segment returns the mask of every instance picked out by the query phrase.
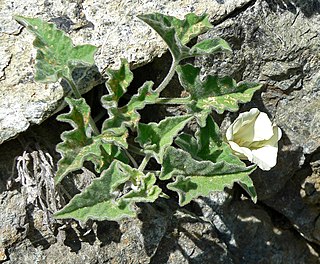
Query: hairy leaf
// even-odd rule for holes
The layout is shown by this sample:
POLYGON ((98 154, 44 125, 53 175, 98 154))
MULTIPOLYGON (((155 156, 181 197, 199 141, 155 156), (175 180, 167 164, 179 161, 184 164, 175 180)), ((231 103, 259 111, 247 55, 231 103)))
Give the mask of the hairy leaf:
POLYGON ((182 150, 177 149, 173 147, 168 147, 164 156, 162 170, 160 176, 161 179, 166 179, 173 178, 174 182, 167 185, 168 189, 178 192, 179 198, 179 204, 183 206, 189 203, 191 200, 200 196, 207 196, 214 191, 222 191, 226 187, 231 187, 236 182, 246 182, 251 181, 249 174, 254 171, 255 167, 238 166, 224 161, 220 161, 215 163, 210 161, 200 161, 196 160, 188 153, 182 150))
POLYGON ((190 64, 186 64, 177 67, 178 76, 181 84, 190 94, 193 103, 189 105, 189 112, 195 115, 200 126, 205 126, 205 121, 208 115, 213 110, 220 114, 227 110, 233 112, 240 110, 239 109, 238 103, 245 103, 250 101, 255 91, 261 88, 261 84, 243 82, 238 84, 231 77, 221 77, 209 75, 202 81, 200 77, 200 68, 195 67, 190 64))
POLYGON ((113 158, 120 157, 121 153, 118 147, 110 145, 114 144, 120 147, 127 147, 126 139, 127 135, 116 136, 110 133, 105 132, 97 136, 92 136, 90 133, 89 121, 90 113, 90 107, 88 106, 83 98, 79 99, 65 98, 70 107, 70 112, 65 114, 60 115, 57 119, 60 121, 66 122, 73 126, 73 130, 63 132, 61 136, 63 141, 57 145, 57 151, 61 154, 61 158, 58 163, 58 170, 55 177, 55 182, 58 183, 69 173, 82 168, 83 162, 87 160, 93 162, 98 173, 99 172, 110 164, 113 158))
POLYGON ((200 42, 194 45, 190 50, 189 54, 194 55, 192 56, 211 55, 220 52, 232 52, 232 50, 229 45, 226 41, 220 38, 215 38, 213 39, 207 39, 200 42))
POLYGON ((172 144, 173 140, 177 135, 192 118, 190 115, 185 115, 183 116, 168 117, 158 123, 152 122, 148 124, 139 123, 137 131, 138 133, 136 140, 141 146, 146 154, 149 154, 156 159, 159 164, 161 165, 165 149, 172 144))
POLYGON ((176 145, 180 147, 181 149, 186 151, 191 154, 191 156, 195 158, 196 159, 198 159, 199 146, 197 141, 192 135, 185 133, 180 133, 182 134, 178 135, 174 141, 176 145))
POLYGON ((236 166, 246 166, 244 162, 241 161, 238 157, 234 155, 232 150, 228 144, 222 140, 219 127, 213 120, 212 116, 208 116, 206 122, 206 127, 199 127, 195 135, 199 147, 196 156, 204 160, 209 160, 213 162, 226 161, 228 164, 232 164, 236 166))
POLYGON ((199 16, 192 14, 185 15, 185 19, 181 20, 174 17, 156 13, 152 14, 149 14, 137 16, 142 20, 154 29, 162 38, 168 46, 170 51, 175 59, 178 61, 182 59, 190 56, 190 49, 185 45, 193 38, 209 30, 212 26, 208 20, 208 16, 206 14, 199 16))
POLYGON ((72 218, 83 221, 87 221, 88 219, 92 219, 101 221, 106 220, 118 220, 127 217, 134 217, 136 214, 134 207, 134 202, 152 202, 157 199, 161 191, 161 190, 158 186, 154 186, 155 180, 155 176, 152 174, 145 175, 141 172, 119 161, 113 161, 108 169, 102 172, 101 177, 94 180, 82 193, 78 194, 61 210, 56 213, 55 217, 60 219, 67 218, 72 218), (123 185, 128 182, 133 182, 135 189, 126 194, 122 193, 123 185))
MULTIPOLYGON (((225 162, 231 165, 242 167, 244 168, 246 165, 238 157, 234 155, 232 150, 228 144, 223 141, 220 133, 220 129, 211 116, 207 116, 206 125, 207 126, 198 128, 197 132, 195 134, 195 138, 189 134, 179 135, 175 141, 178 146, 191 155, 194 160, 203 161, 207 160, 215 163, 220 162, 225 162)), ((252 181, 250 177, 244 177, 238 182, 246 191, 250 196, 254 202, 258 199, 252 181)))
POLYGON ((60 30, 58 30, 54 24, 45 22, 37 18, 29 18, 21 16, 15 16, 14 18, 20 23, 27 27, 27 29, 33 33, 36 37, 34 45, 37 49, 36 62, 36 69, 35 80, 43 83, 56 82, 60 78, 66 78, 71 79, 72 70, 77 66, 90 66, 94 64, 94 55, 97 50, 97 47, 90 45, 82 45, 74 46, 70 38, 66 36, 64 32, 60 30))
POLYGON ((257 195, 256 190, 254 186, 254 184, 251 178, 249 177, 245 177, 240 181, 238 183, 249 195, 254 203, 258 202, 257 201, 257 195))
MULTIPOLYGON (((144 85, 138 90, 138 94, 134 95, 126 105, 120 108, 116 107, 111 107, 107 108, 109 114, 109 118, 104 122, 102 130, 104 131, 108 130, 110 131, 114 131, 114 133, 124 133, 127 131, 126 127, 135 128, 140 120, 140 115, 137 111, 144 108, 148 104, 156 103, 155 102, 159 95, 159 94, 152 90, 153 83, 149 81, 144 83, 144 85)), ((106 98, 102 98, 103 105, 106 105, 104 99, 106 98)))
POLYGON ((107 71, 109 79, 107 83, 107 87, 109 94, 102 97, 101 100, 103 107, 107 109, 109 117, 103 124, 102 131, 110 131, 115 134, 120 135, 128 133, 127 127, 135 128, 140 119, 140 115, 137 111, 144 108, 148 104, 153 104, 160 95, 152 90, 153 82, 149 81, 145 82, 138 90, 138 94, 134 95, 125 106, 120 107, 118 106, 120 98, 127 92, 127 89, 133 79, 133 75, 129 67, 129 63, 124 59, 122 59, 120 68, 117 70, 109 70, 107 71))
POLYGON ((127 92, 127 88, 128 88, 133 79, 133 73, 131 72, 129 64, 127 60, 123 59, 122 58, 120 68, 116 70, 110 69, 107 70, 107 74, 109 78, 109 79, 106 83, 106 85, 107 89, 109 93, 110 94, 103 97, 103 102, 106 107, 109 107, 110 102, 112 107, 113 106, 117 107, 120 98, 127 92))
POLYGON ((131 177, 131 180, 134 185, 134 189, 126 194, 122 197, 123 199, 128 200, 132 202, 153 202, 158 198, 162 191, 157 185, 155 185, 156 181, 156 177, 153 173, 149 173, 145 175, 136 170, 135 173, 136 171, 135 177, 131 177))
MULTIPOLYGON (((186 151, 191 154, 193 158, 200 160, 209 160, 215 162, 219 159, 223 160, 220 157, 223 151, 229 152, 225 156, 231 155, 231 161, 234 158, 230 148, 223 149, 223 145, 228 147, 228 145, 222 141, 220 131, 218 125, 216 124, 211 116, 207 116, 206 125, 205 127, 199 127, 196 132, 194 137, 189 134, 181 134, 176 138, 175 143, 182 149, 186 151)), ((235 160, 239 160, 241 165, 245 164, 242 162, 235 155, 235 160)))

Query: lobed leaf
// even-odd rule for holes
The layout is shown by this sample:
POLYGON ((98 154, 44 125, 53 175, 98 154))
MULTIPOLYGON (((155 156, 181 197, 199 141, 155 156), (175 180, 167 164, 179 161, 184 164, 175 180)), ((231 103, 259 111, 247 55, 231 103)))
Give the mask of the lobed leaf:
MULTIPOLYGON (((131 177, 131 181, 135 184, 135 189, 130 191, 122 197, 122 199, 129 200, 132 202, 154 202, 159 196, 162 192, 162 190, 156 184, 155 186, 156 180, 156 176, 152 173, 148 173, 145 175, 141 173, 136 173, 137 177, 135 178, 131 177)), ((136 172, 140 172, 138 171, 136 170, 136 172)))
POLYGON ((36 69, 35 80, 43 83, 55 82, 59 80, 59 78, 66 78, 71 79, 72 70, 77 66, 92 66, 94 63, 94 55, 97 50, 97 47, 90 45, 82 45, 74 46, 70 38, 62 31, 57 29, 54 24, 45 22, 37 18, 29 18, 21 16, 15 16, 14 18, 20 23, 27 27, 27 29, 33 33, 36 37, 36 38, 33 44, 37 48, 36 63, 36 69))
MULTIPOLYGON (((148 104, 152 104, 156 102, 156 100, 159 96, 159 94, 152 90, 153 82, 147 80, 143 86, 139 88, 138 93, 132 97, 128 103, 124 106, 119 108, 117 107, 111 106, 107 108, 109 117, 103 124, 102 130, 105 131, 107 130, 122 134, 123 133, 127 133, 127 127, 134 128, 136 127, 140 119, 140 115, 137 111, 144 108, 148 104)), ((105 100, 108 98, 102 98, 102 105, 106 106, 105 100)))
MULTIPOLYGON (((154 29, 162 38, 168 46, 170 51, 175 59, 178 61, 184 58, 190 57, 198 55, 209 54, 204 52, 204 45, 200 45, 191 50, 185 45, 192 39, 205 32, 212 28, 207 15, 205 14, 198 16, 194 14, 187 14, 183 20, 178 19, 174 17, 165 15, 158 13, 149 14, 137 16, 142 20, 154 29)), ((205 51, 209 51, 208 47, 205 51)), ((213 51, 213 48, 210 49, 213 51)))
MULTIPOLYGON (((195 134, 195 138, 189 134, 179 135, 175 141, 176 144, 185 151, 189 153, 193 159, 200 161, 210 161, 215 163, 220 162, 225 162, 232 165, 244 168, 246 165, 238 157, 234 155, 232 150, 228 144, 223 141, 220 133, 220 129, 211 116, 208 116, 206 122, 206 127, 199 127, 195 134)), ((250 177, 245 177, 238 181, 238 182, 245 190, 250 196, 255 203, 257 200, 257 195, 254 188, 253 183, 250 177)))
POLYGON ((235 161, 239 161, 238 165, 244 165, 244 163, 240 161, 240 159, 233 155, 231 150, 228 144, 224 143, 221 138, 220 131, 218 125, 216 124, 211 116, 208 116, 206 122, 206 127, 199 127, 196 132, 194 137, 189 134, 181 134, 176 138, 175 142, 179 147, 192 155, 192 157, 198 160, 208 160, 214 162, 216 162, 225 158, 230 162, 235 161))
POLYGON ((261 88, 262 85, 254 83, 247 83, 245 82, 237 84, 231 77, 221 77, 210 75, 208 76, 202 81, 200 77, 200 68, 195 67, 190 64, 180 65, 176 69, 181 84, 190 94, 191 98, 193 101, 189 106, 189 112, 195 115, 200 126, 205 126, 205 121, 208 115, 214 110, 221 115, 226 110, 233 112, 240 110, 239 109, 238 103, 245 103, 250 101, 255 91, 261 88))
POLYGON ((107 72, 109 79, 107 83, 106 83, 109 94, 102 97, 101 100, 103 107, 107 109, 109 117, 103 124, 102 131, 109 131, 115 134, 120 135, 128 133, 127 128, 135 128, 140 119, 140 115, 137 111, 144 108, 148 104, 154 104, 159 95, 159 94, 152 90, 153 82, 149 81, 145 82, 138 90, 138 94, 134 95, 125 106, 121 107, 118 106, 120 98, 127 92, 127 89, 133 79, 133 75, 130 69, 129 64, 125 59, 121 59, 121 67, 117 70, 108 70, 107 72))
POLYGON ((181 43, 185 45, 192 39, 204 33, 213 27, 208 19, 208 15, 204 14, 200 16, 198 16, 192 13, 186 15, 185 19, 181 20, 175 17, 162 14, 158 13, 154 13, 152 14, 148 14, 137 16, 142 20, 149 25, 165 40, 166 33, 168 29, 172 28, 177 36, 181 43))
POLYGON ((161 174, 160 175, 160 179, 168 179, 173 178, 174 182, 167 184, 168 189, 178 192, 179 198, 179 204, 183 206, 189 203, 191 200, 200 196, 207 196, 214 191, 223 191, 225 187, 231 187, 236 182, 250 182, 249 174, 254 171, 255 167, 238 166, 234 164, 230 164, 225 161, 220 161, 215 163, 210 161, 200 161, 196 160, 188 153, 182 150, 177 149, 173 147, 168 147, 164 155, 161 174))
POLYGON ((73 218, 82 221, 87 221, 88 219, 92 219, 101 221, 106 220, 119 220, 126 217, 134 217, 136 213, 133 206, 135 202, 152 202, 157 199, 162 190, 158 186, 154 186, 155 180, 155 176, 152 174, 145 175, 141 172, 119 161, 113 161, 108 169, 102 172, 101 177, 94 180, 82 193, 75 195, 71 201, 61 210, 56 213, 55 217, 60 219, 67 218, 73 218), (122 193, 123 185, 128 182, 134 182, 136 189, 124 195, 122 193))
POLYGON ((212 116, 208 116, 206 122, 206 127, 199 127, 195 134, 196 139, 199 147, 196 156, 203 160, 209 160, 213 162, 226 161, 228 164, 232 164, 236 166, 242 166, 242 167, 246 166, 244 162, 241 161, 238 157, 234 155, 232 150, 228 144, 222 140, 220 130, 217 124, 213 120, 212 116))
POLYGON ((200 42, 196 44, 190 49, 189 54, 193 56, 210 55, 212 55, 219 52, 232 52, 232 50, 228 43, 224 40, 220 38, 215 38, 213 39, 207 39, 200 42))
POLYGON ((127 135, 125 134, 118 136, 106 132, 96 136, 92 136, 90 132, 89 120, 90 114, 90 107, 88 106, 83 98, 79 99, 65 98, 70 107, 70 112, 58 116, 57 120, 68 123, 74 128, 70 131, 66 131, 62 133, 61 137, 63 141, 57 145, 56 150, 61 154, 61 158, 58 163, 58 169, 55 178, 56 184, 60 182, 68 173, 83 168, 83 162, 87 160, 94 163, 96 171, 99 172, 110 164, 113 158, 118 158, 123 159, 123 155, 118 147, 127 147, 126 139, 127 135), (118 146, 112 146, 112 144, 116 144, 118 146))
POLYGON ((109 107, 109 105, 108 101, 114 103, 116 107, 121 97, 127 92, 127 88, 128 88, 133 79, 133 74, 130 69, 129 62, 125 59, 121 59, 121 64, 119 69, 115 70, 111 69, 107 69, 107 74, 109 78, 110 79, 106 82, 106 86, 109 93, 109 95, 104 96, 103 102, 105 106, 109 107))
POLYGON ((158 123, 152 122, 148 124, 139 123, 137 129, 138 135, 135 140, 143 148, 145 153, 150 155, 156 159, 159 164, 162 164, 163 156, 166 148, 172 144, 173 140, 177 135, 185 126, 192 118, 190 115, 180 116, 168 117, 158 123))

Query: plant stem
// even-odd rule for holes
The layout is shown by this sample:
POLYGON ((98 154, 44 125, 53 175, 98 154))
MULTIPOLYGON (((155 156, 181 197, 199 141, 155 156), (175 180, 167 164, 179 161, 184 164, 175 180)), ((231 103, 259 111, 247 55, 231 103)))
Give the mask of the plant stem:
POLYGON ((138 168, 138 165, 134 158, 132 156, 127 149, 124 149, 125 152, 128 157, 132 163, 135 168, 138 168))
POLYGON ((67 82, 71 89, 75 97, 75 98, 79 99, 82 98, 81 94, 78 89, 76 85, 72 79, 72 77, 68 77, 70 78, 64 78, 67 82))
POLYGON ((136 154, 141 156, 145 156, 144 152, 142 151, 143 150, 133 145, 129 144, 128 145, 128 150, 136 154))
POLYGON ((147 154, 142 161, 138 169, 140 171, 144 171, 145 168, 151 157, 150 154, 147 154))
MULTIPOLYGON (((64 78, 70 87, 76 99, 78 99, 82 98, 81 94, 78 89, 76 85, 72 79, 72 77, 68 77, 70 78, 64 78)), ((99 135, 100 133, 93 119, 90 114, 89 121, 89 123, 92 130, 95 135, 99 135)))
POLYGON ((160 104, 177 105, 181 105, 190 103, 191 99, 188 97, 185 97, 181 98, 158 98, 156 102, 156 104, 160 104))
POLYGON ((179 62, 178 60, 177 62, 173 56, 173 60, 169 71, 166 77, 165 78, 155 91, 160 94, 169 83, 173 77, 175 73, 175 70, 179 62))

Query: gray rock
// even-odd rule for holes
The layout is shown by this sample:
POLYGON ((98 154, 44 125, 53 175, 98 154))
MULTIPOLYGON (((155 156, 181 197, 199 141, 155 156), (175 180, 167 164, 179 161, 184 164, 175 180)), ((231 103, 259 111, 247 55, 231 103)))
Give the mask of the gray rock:
MULTIPOLYGON (((320 144, 320 87, 319 82, 320 66, 318 61, 320 37, 318 33, 320 7, 317 1, 310 2, 294 1, 263 1, 258 0, 232 17, 217 25, 207 36, 220 36, 228 41, 233 49, 233 56, 224 55, 213 57, 197 59, 199 66, 205 64, 203 73, 214 73, 231 75, 238 81, 242 80, 259 82, 265 84, 261 92, 256 94, 252 102, 243 107, 241 111, 245 111, 252 107, 257 107, 269 114, 274 121, 283 131, 283 136, 279 146, 278 165, 268 172, 257 170, 252 175, 258 194, 258 199, 283 215, 288 218, 292 225, 310 241, 320 244, 318 219, 320 215, 320 210, 318 206, 308 204, 301 196, 301 182, 311 175, 309 162, 312 156, 319 152, 320 144)), ((237 114, 230 116, 234 119, 237 114)))
MULTIPOLYGON (((319 257, 311 245, 283 225, 276 224, 277 219, 272 219, 266 211, 248 201, 241 201, 231 202, 225 193, 217 193, 208 198, 196 200, 202 209, 203 218, 182 209, 173 212, 165 203, 158 207, 142 206, 138 219, 123 220, 118 223, 105 221, 82 227, 74 221, 69 221, 54 234, 47 226, 43 225, 43 214, 35 207, 33 211, 33 217, 24 219, 28 227, 26 234, 27 239, 22 240, 7 248, 9 263, 27 264, 36 263, 114 263, 229 263, 319 263, 319 257)), ((20 206, 15 211, 23 214, 24 210, 20 206)))
POLYGON ((226 244, 228 249, 228 253, 232 256, 234 263, 320 263, 319 256, 311 245, 305 242, 303 238, 298 236, 289 228, 290 226, 281 216, 268 211, 264 208, 254 204, 248 200, 230 201, 225 193, 216 193, 207 198, 196 199, 202 209, 205 218, 212 222, 217 229, 220 240, 226 244))
MULTIPOLYGON (((124 1, 81 1, 72 2, 63 0, 59 1, 36 0, 14 1, 5 0, 0 2, 0 135, 0 144, 24 131, 32 124, 39 124, 48 117, 63 107, 61 100, 68 91, 58 84, 43 85, 35 83, 33 79, 35 50, 32 48, 33 36, 12 19, 12 16, 17 14, 32 17, 36 16, 48 21, 52 21, 61 29, 67 32, 76 44, 88 43, 100 47, 95 58, 98 71, 103 73, 106 67, 117 66, 121 58, 125 58, 129 61, 133 68, 147 63, 165 52, 166 46, 159 36, 146 25, 137 19, 136 15, 154 12, 160 12, 180 17, 182 18, 186 13, 195 12, 200 14, 205 11, 212 15, 212 19, 220 19, 251 1, 250 0, 206 1, 187 1, 183 0, 175 1, 153 1, 149 0, 137 1, 132 0, 124 1)), ((79 85, 83 94, 99 83, 103 82, 103 78, 95 74, 85 80, 85 85, 79 85)))
MULTIPOLYGON (((133 1, 108 3, 84 1, 80 3, 37 1, 28 1, 20 3, 0 3, 0 29, 1 47, 0 80, 0 113, 2 140, 12 137, 19 131, 24 131, 31 123, 39 123, 61 106, 60 100, 65 92, 59 84, 44 86, 33 82, 30 60, 33 50, 31 46, 33 37, 8 17, 13 12, 28 15, 39 13, 65 30, 78 43, 90 43, 102 46, 97 56, 97 67, 102 73, 106 66, 117 64, 117 58, 124 55, 135 67, 146 63, 164 52, 165 46, 149 28, 134 18, 134 14, 158 11, 180 16, 194 10, 201 13, 206 7, 217 27, 207 35, 219 35, 228 40, 234 49, 234 57, 219 56, 201 59, 200 64, 206 63, 204 71, 231 75, 238 80, 258 81, 266 84, 262 92, 256 94, 254 102, 241 109, 257 106, 269 113, 285 132, 281 142, 278 165, 269 172, 256 171, 253 177, 258 193, 259 204, 255 205, 235 189, 232 201, 224 192, 214 193, 208 198, 200 198, 186 208, 178 209, 174 200, 158 201, 153 205, 140 205, 138 219, 128 219, 118 222, 91 222, 81 225, 73 220, 55 222, 50 216, 55 205, 50 195, 43 202, 49 205, 44 209, 38 199, 39 194, 46 197, 50 180, 40 189, 32 176, 29 187, 20 183, 18 192, 13 185, 8 191, 8 184, 14 159, 22 155, 26 149, 31 154, 35 143, 53 149, 62 125, 57 125, 52 119, 19 138, 0 145, 0 261, 5 260, 9 263, 177 263, 319 263, 320 220, 319 199, 319 116, 315 111, 319 106, 318 24, 320 11, 316 1, 303 2, 298 0, 282 1, 195 1, 191 4, 186 1, 133 1)), ((49 173, 40 163, 33 166, 30 162, 29 171, 49 173)), ((99 78, 93 77, 94 82, 99 83, 99 78)), ((81 182, 74 187, 81 189, 81 182)))
POLYGON ((27 230, 26 221, 26 198, 17 191, 11 191, 1 193, 0 198, 1 219, 0 226, 1 237, 0 240, 0 248, 5 249, 17 243, 22 241, 26 236, 26 228, 27 230))
POLYGON ((239 13, 236 17, 228 19, 207 34, 208 37, 218 35, 229 41, 234 51, 233 55, 214 58, 199 58, 199 65, 206 64, 203 73, 216 73, 230 75, 239 81, 244 80, 264 83, 266 88, 261 95, 265 110, 269 112, 293 144, 302 147, 305 154, 313 153, 320 145, 319 135, 318 137, 320 116, 314 109, 319 109, 319 94, 320 90, 319 81, 320 66, 317 62, 319 51, 318 44, 320 40, 317 30, 320 24, 318 14, 307 18, 303 12, 298 10, 294 13, 290 10, 283 9, 277 4, 272 1, 256 1, 254 5, 250 6, 243 12, 239 13))

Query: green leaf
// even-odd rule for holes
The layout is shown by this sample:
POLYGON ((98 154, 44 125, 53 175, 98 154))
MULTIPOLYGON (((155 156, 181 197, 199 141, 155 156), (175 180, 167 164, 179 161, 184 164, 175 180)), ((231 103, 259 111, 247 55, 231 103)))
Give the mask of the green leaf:
POLYGON ((153 173, 149 173, 145 175, 140 172, 138 170, 134 171, 136 172, 135 177, 131 177, 131 180, 134 185, 134 189, 126 194, 122 197, 123 199, 128 200, 132 202, 154 202, 159 196, 162 192, 162 191, 159 187, 155 185, 156 181, 156 177, 153 173))
POLYGON ((208 116, 206 122, 206 127, 199 127, 196 133, 195 132, 196 139, 198 143, 198 151, 196 156, 203 160, 209 160, 213 162, 217 162, 224 161, 228 163, 228 164, 232 164, 236 166, 240 166, 245 167, 245 163, 241 161, 238 157, 234 155, 232 150, 229 145, 223 141, 221 135, 220 130, 217 124, 213 120, 212 116, 208 116))
POLYGON ((248 193, 254 203, 257 203, 257 195, 252 179, 249 177, 244 177, 238 184, 248 193))
POLYGON ((92 219, 101 221, 106 220, 119 220, 126 217, 132 217, 137 216, 134 207, 134 202, 152 202, 157 199, 162 190, 158 186, 154 186, 155 180, 155 176, 152 174, 145 175, 141 172, 119 161, 116 160, 112 162, 109 168, 102 173, 100 178, 95 179, 82 193, 78 194, 61 210, 57 212, 54 216, 59 219, 72 218, 82 221, 87 221, 88 219, 92 219), (135 190, 123 195, 122 191, 124 184, 130 182, 134 184, 135 190))
POLYGON ((116 70, 110 69, 107 70, 107 74, 109 78, 110 79, 106 82, 106 86, 109 93, 109 95, 103 97, 104 106, 109 107, 109 103, 107 102, 113 103, 116 108, 120 98, 127 92, 127 88, 128 88, 133 79, 133 74, 130 69, 129 62, 125 59, 121 59, 121 63, 120 68, 116 70))
POLYGON ((260 84, 243 82, 238 84, 231 77, 223 77, 221 78, 217 76, 209 75, 202 81, 200 77, 200 68, 195 67, 190 64, 180 65, 176 69, 181 84, 190 94, 191 98, 194 102, 189 105, 189 112, 195 115, 200 126, 205 126, 205 121, 208 115, 214 110, 221 115, 225 110, 233 112, 240 110, 239 109, 238 103, 245 103, 250 101, 255 91, 256 91, 262 87, 260 84))
POLYGON ((229 45, 226 41, 220 38, 215 38, 213 39, 207 39, 200 42, 194 45, 190 50, 189 54, 194 55, 192 56, 211 55, 220 52, 232 52, 232 50, 229 45))
POLYGON ((166 35, 167 28, 173 28, 178 38, 182 44, 186 44, 192 39, 204 33, 213 27, 208 19, 208 15, 204 14, 200 16, 198 16, 192 13, 186 15, 185 19, 181 20, 176 18, 176 17, 164 15, 159 13, 155 13, 151 14, 148 14, 137 16, 142 20, 149 25, 162 37, 166 35))
POLYGON ((159 13, 149 14, 137 16, 142 20, 154 29, 162 38, 168 46, 170 51, 175 59, 178 61, 182 59, 190 56, 189 51, 191 50, 185 46, 191 39, 209 30, 212 26, 208 20, 208 16, 206 14, 199 16, 194 15, 196 14, 189 14, 185 16, 185 19, 181 20, 174 17, 165 15, 159 13))
MULTIPOLYGON (((159 94, 152 90, 153 82, 146 81, 143 86, 139 88, 138 93, 131 98, 127 105, 119 108, 117 107, 111 106, 107 108, 109 117, 103 124, 102 130, 105 131, 107 130, 112 131, 115 133, 123 133, 127 132, 127 127, 134 128, 136 127, 140 119, 140 115, 137 111, 144 108, 148 104, 152 104, 156 102, 156 100, 159 96, 159 94)), ((106 105, 105 98, 102 98, 102 102, 105 107, 106 105)))
MULTIPOLYGON (((178 146, 191 155, 193 159, 200 161, 210 161, 215 163, 220 162, 225 162, 231 165, 242 167, 247 166, 238 157, 234 155, 232 150, 229 145, 223 141, 220 133, 220 129, 211 116, 208 116, 206 122, 206 127, 199 127, 195 134, 195 138, 187 134, 183 135, 179 135, 175 141, 178 146)), ((246 191, 250 196, 255 203, 257 200, 257 195, 254 188, 253 183, 250 177, 244 177, 238 182, 246 191)))
POLYGON ((57 145, 56 150, 61 154, 61 158, 58 163, 58 169, 55 178, 56 185, 69 173, 82 168, 83 162, 87 160, 94 163, 96 171, 99 172, 108 166, 114 158, 121 157, 121 152, 118 147, 126 148, 127 146, 126 140, 127 134, 124 134, 120 136, 116 136, 110 133, 105 132, 97 136, 92 136, 90 133, 89 121, 90 113, 90 107, 88 106, 83 98, 79 99, 65 98, 70 107, 70 112, 65 114, 60 115, 57 119, 60 121, 69 123, 73 128, 73 130, 63 132, 61 136, 63 141, 57 145), (112 146, 112 144, 116 144, 118 146, 112 146))
POLYGON ((199 150, 199 146, 197 141, 192 135, 185 133, 180 133, 182 134, 178 135, 174 141, 177 146, 191 154, 193 158, 194 157, 195 159, 199 158, 197 157, 199 150))
POLYGON ((108 70, 107 72, 109 79, 107 83, 106 83, 109 94, 102 97, 101 100, 103 107, 107 109, 109 117, 103 124, 102 131, 109 131, 115 134, 120 135, 128 133, 128 128, 135 128, 140 119, 140 115, 137 111, 144 108, 148 104, 154 104, 159 95, 159 94, 152 90, 153 82, 149 81, 145 82, 138 90, 138 93, 132 97, 126 105, 121 107, 118 106, 120 98, 125 94, 133 78, 133 74, 130 70, 129 63, 124 59, 122 59, 120 68, 117 70, 108 70))
POLYGON ((233 155, 229 145, 223 142, 222 141, 218 125, 216 124, 211 116, 208 116, 206 122, 206 127, 199 127, 196 132, 194 137, 188 134, 181 134, 176 138, 175 143, 182 149, 191 154, 194 159, 201 160, 209 160, 215 162, 222 160, 227 159, 228 162, 238 162, 238 165, 244 165, 244 163, 237 157, 233 155))
POLYGON ((138 135, 135 141, 139 143, 142 148, 143 148, 145 153, 150 155, 156 159, 159 164, 162 164, 162 161, 165 149, 172 144, 173 140, 177 135, 185 126, 192 118, 190 115, 180 116, 168 117, 158 123, 152 122, 148 124, 139 123, 137 131, 138 135))
POLYGON ((36 69, 35 80, 41 82, 48 83, 57 81, 61 78, 71 79, 72 70, 77 66, 90 66, 94 64, 94 55, 97 50, 97 47, 90 45, 82 45, 74 46, 70 38, 65 35, 63 31, 57 29, 54 24, 45 22, 37 18, 29 18, 21 16, 15 16, 14 18, 20 23, 27 27, 27 29, 33 33, 36 37, 34 45, 37 49, 36 62, 36 69))
POLYGON ((178 192, 179 198, 179 204, 183 206, 189 203, 191 200, 200 196, 207 196, 214 191, 223 191, 225 187, 231 187, 236 182, 248 182, 249 174, 254 171, 255 167, 251 167, 239 166, 222 161, 216 162, 195 160, 189 153, 172 147, 168 147, 164 155, 162 169, 160 176, 162 180, 173 178, 174 182, 167 185, 168 189, 178 192))

